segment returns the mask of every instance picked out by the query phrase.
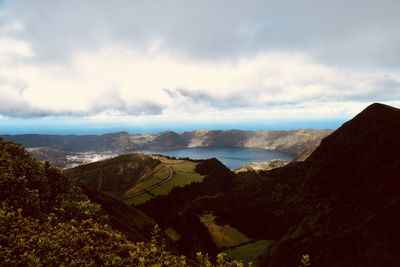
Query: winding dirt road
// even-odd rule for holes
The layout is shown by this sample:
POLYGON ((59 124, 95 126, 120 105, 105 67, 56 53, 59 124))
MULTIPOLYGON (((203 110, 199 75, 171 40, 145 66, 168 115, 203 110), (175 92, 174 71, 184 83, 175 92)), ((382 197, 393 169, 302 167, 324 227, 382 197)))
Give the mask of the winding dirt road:
POLYGON ((119 199, 121 200, 126 200, 137 196, 150 191, 151 190, 160 186, 168 182, 172 179, 174 173, 172 167, 170 166, 168 166, 170 172, 169 176, 165 179, 157 183, 146 188, 139 192, 126 196, 122 198, 119 199))

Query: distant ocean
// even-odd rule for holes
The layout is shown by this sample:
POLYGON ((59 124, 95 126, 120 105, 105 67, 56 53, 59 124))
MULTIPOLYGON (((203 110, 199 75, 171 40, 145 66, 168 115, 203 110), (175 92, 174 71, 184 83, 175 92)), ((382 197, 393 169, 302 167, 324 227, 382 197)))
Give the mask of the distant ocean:
POLYGON ((115 132, 125 131, 132 134, 139 133, 156 133, 167 130, 179 132, 205 129, 206 130, 226 130, 230 129, 245 130, 287 130, 311 128, 314 129, 337 129, 346 119, 292 120, 285 120, 263 121, 253 122, 249 121, 243 122, 224 122, 194 123, 176 123, 167 121, 162 123, 131 124, 101 123, 74 120, 70 119, 66 120, 58 119, 8 119, 6 120, 0 120, 0 134, 76 134, 80 135, 89 134, 103 134, 115 132))

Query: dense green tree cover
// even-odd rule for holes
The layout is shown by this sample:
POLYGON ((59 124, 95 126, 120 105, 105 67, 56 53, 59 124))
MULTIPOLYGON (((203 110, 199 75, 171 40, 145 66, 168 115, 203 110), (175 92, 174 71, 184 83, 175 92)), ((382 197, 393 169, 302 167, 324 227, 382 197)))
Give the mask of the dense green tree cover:
MULTIPOLYGON (((137 266, 186 266, 191 264, 184 256, 175 256, 167 250, 163 242, 158 239, 158 228, 154 228, 153 238, 148 242, 132 242, 109 225, 109 218, 99 206, 88 199, 73 182, 67 178, 58 170, 39 162, 30 156, 21 146, 11 142, 7 142, 0 139, 0 261, 3 266, 137 266)), ((242 266, 237 262, 227 262, 221 254, 216 262, 217 266, 242 266)), ((199 254, 198 258, 204 266, 212 266, 205 255, 199 254)))

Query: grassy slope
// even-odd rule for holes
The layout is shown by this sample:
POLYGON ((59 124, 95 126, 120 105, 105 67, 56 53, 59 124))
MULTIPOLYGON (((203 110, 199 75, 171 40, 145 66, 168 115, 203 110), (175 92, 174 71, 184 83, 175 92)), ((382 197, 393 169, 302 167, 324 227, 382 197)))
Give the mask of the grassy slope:
POLYGON ((190 184, 194 182, 200 182, 203 180, 203 176, 196 173, 188 173, 182 172, 178 171, 180 172, 175 172, 170 182, 164 184, 150 191, 155 195, 167 195, 173 188, 178 187, 183 187, 190 184))
POLYGON ((115 196, 121 196, 139 181, 146 178, 154 175, 155 171, 162 171, 162 168, 159 167, 160 163, 158 160, 142 154, 126 154, 117 157, 80 166, 65 171, 66 174, 80 181, 82 181, 95 188, 105 193, 115 196))
POLYGON ((154 173, 148 177, 144 179, 143 179, 137 183, 132 187, 126 191, 124 195, 128 195, 136 193, 144 190, 147 188, 151 187, 151 186, 160 182, 168 178, 170 174, 169 168, 163 164, 159 164, 154 170, 154 173))
POLYGON ((181 236, 174 228, 170 227, 168 228, 164 231, 167 236, 173 241, 175 242, 179 240, 181 237, 181 236))
POLYGON ((142 204, 159 195, 166 195, 172 190, 177 187, 183 187, 194 182, 201 182, 204 176, 194 171, 198 163, 185 160, 178 160, 156 155, 151 156, 140 154, 126 154, 114 158, 80 166, 64 171, 70 176, 80 181, 84 182, 100 191, 118 198, 126 197, 133 194, 140 192, 167 179, 170 175, 172 170, 173 175, 170 181, 135 197, 125 200, 125 204, 136 205, 142 204))
POLYGON ((200 216, 200 220, 208 229, 211 235, 213 240, 218 248, 225 248, 234 246, 250 241, 245 235, 235 228, 234 228, 229 225, 219 225, 215 222, 216 216, 210 213, 205 213, 200 216))
MULTIPOLYGON (((201 182, 204 178, 204 176, 194 171, 198 163, 190 161, 169 159, 164 157, 156 157, 161 163, 164 166, 164 170, 168 170, 171 168, 173 172, 173 175, 170 181, 155 188, 151 190, 147 193, 142 194, 132 198, 125 200, 125 203, 132 205, 137 205, 142 204, 153 198, 153 196, 166 195, 170 192, 177 187, 183 187, 190 184, 194 182, 201 182)), ((152 177, 137 184, 130 190, 138 192, 147 188, 167 178, 163 171, 164 178, 156 177, 152 177)))
POLYGON ((256 266, 260 265, 259 264, 258 257, 264 253, 273 243, 273 241, 269 240, 260 240, 240 246, 230 249, 225 250, 224 253, 226 253, 229 258, 234 259, 241 260, 245 263, 253 262, 252 263, 256 266))

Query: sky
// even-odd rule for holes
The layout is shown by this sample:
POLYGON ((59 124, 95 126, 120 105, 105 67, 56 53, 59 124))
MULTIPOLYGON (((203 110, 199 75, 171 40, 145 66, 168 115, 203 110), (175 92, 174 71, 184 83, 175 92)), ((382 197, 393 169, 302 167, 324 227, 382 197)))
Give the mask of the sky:
POLYGON ((338 0, 314 1, 308 0, 284 1, 171 0, 167 1, 143 0, 88 0, 84 1, 72 0, 2 0, 0 4, 0 133, 103 133, 111 131, 152 132, 168 130, 217 129, 266 129, 335 128, 373 102, 379 102, 400 107, 400 1, 338 0))

